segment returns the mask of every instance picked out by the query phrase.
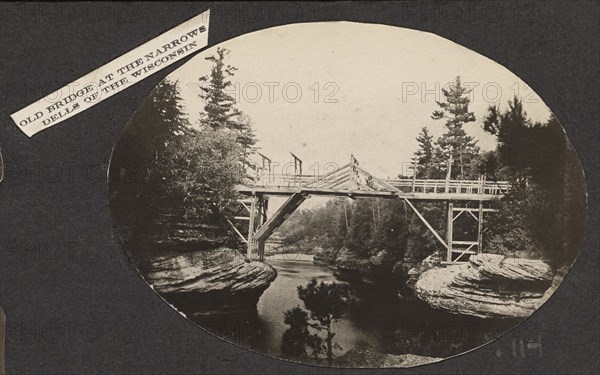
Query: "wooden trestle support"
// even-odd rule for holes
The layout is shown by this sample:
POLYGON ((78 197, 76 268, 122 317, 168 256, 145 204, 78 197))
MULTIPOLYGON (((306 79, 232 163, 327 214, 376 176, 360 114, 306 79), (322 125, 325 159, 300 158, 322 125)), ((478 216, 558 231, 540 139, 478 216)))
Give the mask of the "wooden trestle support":
POLYGON ((447 253, 446 260, 449 262, 457 262, 464 259, 466 260, 465 255, 472 255, 481 253, 483 249, 484 215, 484 212, 494 212, 498 210, 485 207, 483 201, 476 202, 478 207, 470 207, 459 202, 455 203, 451 201, 447 203, 447 222, 446 233, 447 253), (476 239, 471 240, 454 240, 454 222, 462 215, 468 215, 477 225, 476 239))
POLYGON ((265 243, 268 239, 300 205, 308 196, 304 194, 293 193, 271 217, 268 216, 268 206, 269 200, 267 195, 259 194, 238 201, 242 204, 248 213, 248 216, 239 216, 233 217, 237 221, 248 221, 246 237, 230 220, 229 222, 235 231, 247 245, 247 257, 250 259, 264 260, 264 255, 265 243))
POLYGON ((403 199, 428 229, 446 250, 446 262, 466 261, 469 255, 481 253, 483 249, 484 213, 497 211, 489 206, 501 198, 507 183, 500 182, 496 185, 484 185, 484 180, 454 182, 453 191, 448 187, 441 189, 435 181, 433 191, 428 191, 424 180, 422 192, 415 192, 415 181, 412 182, 412 191, 406 192, 395 186, 394 182, 377 179, 359 166, 352 155, 350 163, 321 178, 303 183, 299 186, 293 187, 283 185, 275 186, 239 186, 238 191, 245 197, 238 201, 243 207, 242 211, 248 215, 234 216, 233 220, 238 222, 237 227, 233 222, 228 220, 233 229, 247 246, 247 258, 255 260, 264 260, 265 243, 269 238, 302 203, 310 194, 356 198, 365 197, 392 199, 403 199), (446 202, 446 231, 444 239, 419 211, 412 201, 429 201, 446 202), (470 217, 472 223, 477 225, 476 239, 467 240, 454 238, 455 221, 462 215, 470 217), (269 195, 287 196, 287 199, 272 216, 268 216, 269 195), (247 221, 247 226, 238 224, 247 221), (247 232, 239 229, 247 227, 247 232))

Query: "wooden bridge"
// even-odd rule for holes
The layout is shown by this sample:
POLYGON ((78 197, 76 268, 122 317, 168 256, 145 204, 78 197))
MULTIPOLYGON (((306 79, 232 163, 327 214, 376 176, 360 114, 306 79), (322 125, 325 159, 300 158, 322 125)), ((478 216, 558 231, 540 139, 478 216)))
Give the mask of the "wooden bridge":
POLYGON ((269 173, 262 175, 256 179, 237 186, 236 190, 244 197, 239 201, 247 215, 234 216, 234 221, 247 223, 247 232, 246 236, 230 219, 231 226, 247 245, 247 256, 252 259, 264 260, 264 247, 267 240, 304 201, 311 196, 327 196, 357 198, 365 197, 374 198, 401 199, 405 201, 434 236, 447 250, 447 261, 454 262, 468 259, 468 255, 482 252, 482 240, 484 213, 495 211, 491 206, 502 198, 509 187, 509 182, 486 181, 482 178, 475 180, 468 180, 378 179, 357 164, 356 160, 352 155, 351 162, 330 173, 320 177, 299 174, 295 175, 279 176, 269 173), (447 227, 445 239, 435 230, 412 203, 417 201, 430 201, 445 202, 447 209, 447 227), (458 241, 453 238, 453 222, 462 215, 470 215, 477 226, 477 238, 469 241, 458 241), (287 196, 288 198, 272 216, 268 215, 269 196, 287 196))

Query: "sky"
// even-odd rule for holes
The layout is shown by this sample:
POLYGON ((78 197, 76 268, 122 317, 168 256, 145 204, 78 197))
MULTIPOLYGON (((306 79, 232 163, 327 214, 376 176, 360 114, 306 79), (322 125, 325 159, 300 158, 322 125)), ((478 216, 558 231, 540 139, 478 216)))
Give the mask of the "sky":
POLYGON ((235 85, 230 92, 237 100, 237 107, 252 118, 260 152, 277 162, 276 173, 293 160, 290 151, 302 159, 304 174, 323 174, 347 163, 352 153, 363 167, 377 177, 392 178, 400 173, 417 148, 416 136, 425 125, 436 138, 444 132, 443 120, 431 120, 431 113, 438 108, 435 101, 442 99, 441 88, 460 76, 464 84, 473 88, 470 110, 476 114, 476 122, 465 125, 466 132, 475 137, 483 150, 495 149, 495 137, 483 132, 481 125, 489 105, 499 105, 503 110, 515 94, 524 100, 524 107, 532 121, 546 121, 550 115, 550 110, 530 87, 515 75, 494 61, 435 34, 390 26, 347 22, 326 22, 286 25, 243 35, 203 51, 170 75, 168 79, 179 81, 182 96, 192 122, 197 121, 204 105, 200 97, 199 77, 209 74, 212 63, 204 58, 215 54, 217 46, 231 50, 226 63, 238 68, 231 80, 235 85))

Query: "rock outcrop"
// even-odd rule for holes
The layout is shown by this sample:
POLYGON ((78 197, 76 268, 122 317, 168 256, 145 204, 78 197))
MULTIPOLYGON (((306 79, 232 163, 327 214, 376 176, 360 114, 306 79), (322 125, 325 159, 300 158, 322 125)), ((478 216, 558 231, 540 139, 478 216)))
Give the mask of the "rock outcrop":
POLYGON ((471 257, 468 263, 430 269, 421 274, 414 286, 417 296, 435 308, 443 309, 453 313, 470 315, 485 318, 519 318, 526 317, 533 313, 549 296, 546 292, 551 285, 554 277, 554 273, 550 266, 539 260, 509 258, 493 254, 480 254, 471 257))
POLYGON ((344 248, 339 253, 335 261, 334 268, 334 272, 335 276, 342 280, 350 282, 370 282, 369 278, 372 273, 372 266, 369 259, 360 258, 349 250, 344 248))
MULTIPOLYGON (((350 282, 357 282, 369 284, 384 284, 389 283, 389 279, 392 275, 392 271, 394 263, 394 258, 392 254, 386 250, 382 250, 367 258, 363 255, 359 255, 346 248, 342 248, 333 260, 326 263, 334 270, 335 276, 342 280, 350 282)), ((314 258, 316 262, 322 263, 322 253, 317 253, 314 258)))
POLYGON ((230 246, 235 242, 225 226, 214 223, 207 223, 192 217, 187 216, 181 206, 172 202, 158 199, 152 202, 154 206, 129 220, 119 220, 118 225, 119 234, 129 255, 143 277, 161 296, 189 318, 200 320, 218 319, 224 315, 239 315, 256 314, 256 305, 262 293, 278 275, 269 264, 250 260, 230 246))
POLYGON ((263 292, 277 276, 276 271, 268 264, 255 261, 249 261, 237 251, 226 248, 219 248, 206 251, 199 251, 176 256, 156 258, 152 263, 152 270, 145 275, 146 281, 164 298, 189 317, 200 319, 213 315, 234 314, 244 314, 254 312, 259 298, 263 292))
POLYGON ((441 360, 441 358, 428 357, 411 354, 406 354, 398 355, 378 353, 361 347, 354 347, 343 355, 335 359, 334 365, 341 367, 369 367, 374 368, 397 367, 409 367, 421 365, 441 360))

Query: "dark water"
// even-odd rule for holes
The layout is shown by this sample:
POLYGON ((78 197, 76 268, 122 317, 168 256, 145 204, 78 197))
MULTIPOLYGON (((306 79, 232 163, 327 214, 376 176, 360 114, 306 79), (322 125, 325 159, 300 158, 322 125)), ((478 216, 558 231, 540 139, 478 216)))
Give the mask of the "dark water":
MULTIPOLYGON (((472 349, 492 340, 518 323, 517 321, 495 321, 451 314, 436 310, 414 297, 399 297, 395 290, 380 286, 362 285, 350 285, 356 300, 349 308, 347 316, 334 324, 335 339, 342 348, 335 351, 336 357, 357 346, 382 353, 401 354, 409 353, 434 357, 447 357, 472 349)), ((258 303, 256 316, 235 323, 233 330, 230 320, 225 331, 222 326, 214 326, 213 332, 227 337, 232 341, 254 350, 277 357, 281 355, 281 346, 282 336, 288 326, 284 324, 284 312, 297 306, 304 307, 302 302, 297 296, 297 286, 305 285, 313 278, 319 281, 340 282, 328 267, 317 265, 305 260, 299 260, 292 256, 282 259, 270 259, 266 260, 278 271, 278 277, 263 294, 258 303)))

